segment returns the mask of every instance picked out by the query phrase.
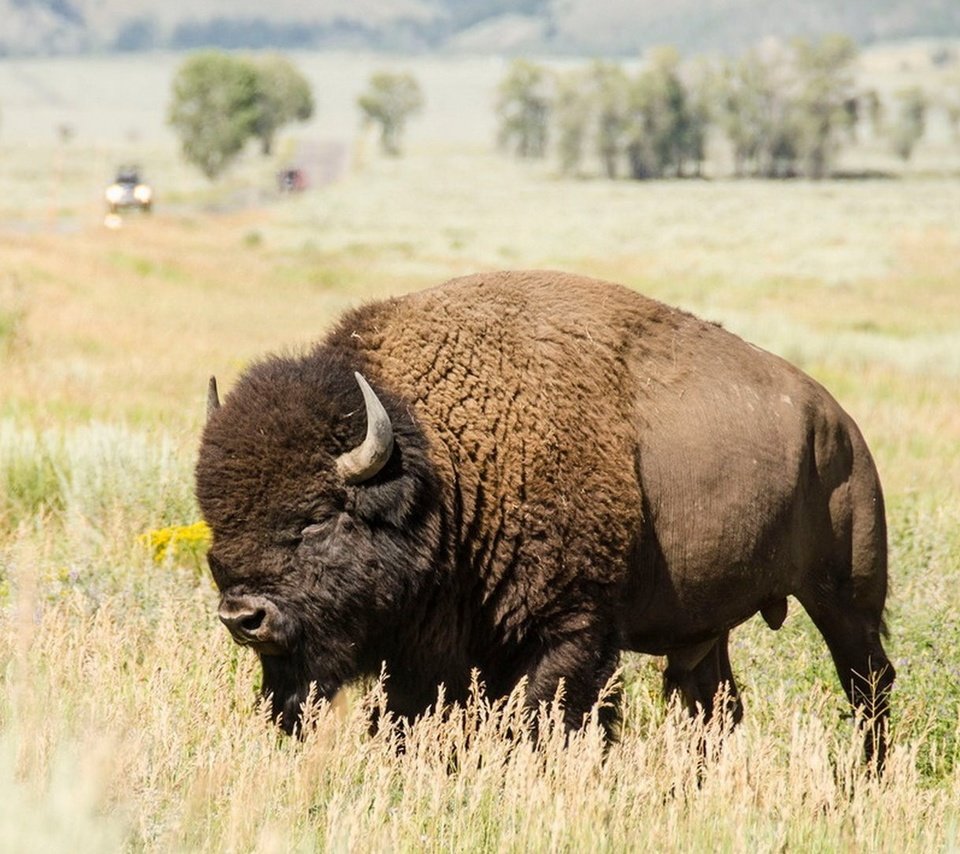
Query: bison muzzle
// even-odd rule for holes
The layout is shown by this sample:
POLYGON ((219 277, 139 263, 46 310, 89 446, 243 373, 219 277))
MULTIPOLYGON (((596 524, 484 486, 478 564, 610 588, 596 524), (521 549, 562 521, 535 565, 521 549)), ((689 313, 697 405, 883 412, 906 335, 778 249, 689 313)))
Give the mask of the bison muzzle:
POLYGON ((875 466, 856 424, 820 385, 790 364, 709 323, 613 284, 549 271, 486 273, 352 310, 307 356, 267 359, 248 369, 221 405, 213 382, 196 473, 198 502, 214 536, 208 563, 222 595, 220 617, 235 639, 258 652, 274 715, 287 732, 296 727, 309 691, 330 698, 343 684, 386 667, 389 709, 412 717, 435 701, 440 683, 453 700, 467 696, 472 669, 479 670, 492 697, 503 696, 525 677, 529 704, 551 699, 564 680, 566 723, 577 728, 614 672, 622 649, 666 656, 665 689, 709 718, 720 695, 734 721, 742 712, 728 656, 729 631, 759 611, 774 630, 783 623, 790 595, 800 601, 825 639, 848 698, 866 722, 866 753, 881 763, 893 669, 882 648, 887 552, 883 498, 875 466))

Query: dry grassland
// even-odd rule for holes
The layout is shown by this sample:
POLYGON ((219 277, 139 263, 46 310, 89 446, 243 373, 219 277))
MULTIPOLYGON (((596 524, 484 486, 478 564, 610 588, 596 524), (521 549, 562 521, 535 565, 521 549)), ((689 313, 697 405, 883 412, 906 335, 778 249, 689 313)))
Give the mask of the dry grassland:
MULTIPOLYGON (((102 229, 95 190, 105 150, 79 141, 64 169, 62 209, 55 218, 29 193, 30 153, 10 143, 0 207, 0 489, 0 850, 141 851, 443 851, 810 850, 943 851, 960 846, 960 188, 956 178, 773 184, 725 181, 637 184, 566 180, 483 153, 486 139, 465 150, 418 142, 407 159, 383 162, 368 151, 337 185, 265 206, 216 214, 163 140, 155 140, 157 169, 178 193, 151 218, 129 217, 119 232, 102 229), (518 266, 563 268, 614 279, 715 320, 794 361, 824 382, 857 419, 874 451, 888 496, 892 547, 889 650, 899 671, 888 773, 879 782, 864 773, 840 689, 822 641, 796 605, 778 635, 754 620, 735 632, 730 653, 743 688, 747 719, 698 775, 693 727, 659 700, 659 662, 627 657, 624 735, 606 754, 590 725, 564 750, 556 733, 540 749, 502 735, 519 727, 516 701, 495 709, 481 698, 445 718, 431 715, 411 729, 401 755, 388 735, 367 735, 365 706, 380 702, 376 685, 353 691, 346 711, 315 710, 315 728, 302 743, 280 738, 257 707, 257 664, 218 626, 200 543, 183 541, 157 562, 144 533, 196 521, 191 479, 207 374, 216 371, 227 389, 244 366, 265 351, 304 347, 356 301, 428 286, 460 272, 518 266)), ((270 174, 268 167, 249 162, 232 178, 239 189, 270 174)))

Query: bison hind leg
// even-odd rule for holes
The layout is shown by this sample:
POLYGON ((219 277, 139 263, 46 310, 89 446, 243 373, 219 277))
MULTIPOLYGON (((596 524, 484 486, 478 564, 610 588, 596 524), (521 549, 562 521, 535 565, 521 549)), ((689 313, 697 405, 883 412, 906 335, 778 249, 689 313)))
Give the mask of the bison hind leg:
POLYGON ((729 659, 728 648, 729 631, 715 640, 673 652, 667 656, 667 666, 664 671, 664 695, 668 699, 675 695, 681 698, 692 717, 702 714, 705 721, 710 721, 718 714, 722 715, 725 725, 734 726, 742 720, 743 709, 729 659))
POLYGON ((884 628, 881 614, 874 615, 857 608, 849 599, 844 602, 830 602, 816 601, 803 604, 828 645, 840 680, 849 701, 860 720, 864 733, 864 750, 866 761, 876 763, 877 771, 882 771, 886 752, 886 740, 890 709, 889 699, 895 676, 895 671, 882 646, 881 637, 884 628))

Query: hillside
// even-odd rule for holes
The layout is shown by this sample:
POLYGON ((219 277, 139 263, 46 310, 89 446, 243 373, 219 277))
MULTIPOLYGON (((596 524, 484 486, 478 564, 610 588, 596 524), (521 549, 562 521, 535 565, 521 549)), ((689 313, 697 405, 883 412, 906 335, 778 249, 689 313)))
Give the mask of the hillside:
POLYGON ((0 56, 164 49, 182 50, 208 46, 244 48, 296 48, 359 47, 397 51, 448 51, 634 54, 654 44, 672 43, 687 51, 735 51, 765 36, 810 36, 841 30, 863 43, 885 40, 960 35, 960 5, 952 0, 849 0, 841 5, 825 0, 673 0, 667 12, 658 0, 367 0, 316 0, 308 5, 296 0, 276 0, 268 5, 252 0, 168 0, 164 5, 145 0, 0 0, 0 56))
POLYGON ((557 19, 557 42, 584 50, 633 51, 639 45, 671 43, 690 51, 737 51, 767 36, 812 36, 842 31, 862 43, 918 37, 945 36, 960 33, 960 4, 952 0, 846 0, 842 3, 825 0, 673 0, 665 13, 665 4, 652 0, 568 0, 564 5, 564 14, 557 19))

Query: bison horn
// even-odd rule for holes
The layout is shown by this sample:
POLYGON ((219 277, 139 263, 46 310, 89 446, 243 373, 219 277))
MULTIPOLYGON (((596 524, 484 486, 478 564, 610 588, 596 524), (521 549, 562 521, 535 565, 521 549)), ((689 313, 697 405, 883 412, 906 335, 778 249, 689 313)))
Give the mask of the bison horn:
POLYGON ((353 485, 363 482, 373 477, 384 467, 391 455, 393 447, 393 432, 390 418, 377 395, 359 372, 355 372, 355 377, 363 395, 366 409, 367 431, 365 439, 360 445, 338 457, 336 461, 337 470, 346 483, 353 485))
POLYGON ((207 402, 206 412, 208 421, 213 413, 220 408, 220 402, 218 394, 217 380, 215 376, 211 376, 208 383, 207 402))

